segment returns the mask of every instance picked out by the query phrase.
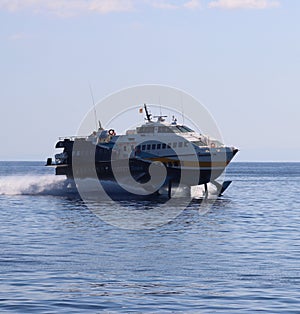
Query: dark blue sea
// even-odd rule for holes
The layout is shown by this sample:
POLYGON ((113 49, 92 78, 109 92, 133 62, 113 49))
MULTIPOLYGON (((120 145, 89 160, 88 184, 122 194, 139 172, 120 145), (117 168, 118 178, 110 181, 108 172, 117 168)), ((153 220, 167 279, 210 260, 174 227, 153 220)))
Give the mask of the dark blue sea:
MULTIPOLYGON (((174 219, 156 228, 135 230, 120 228, 104 221, 86 206, 76 194, 62 192, 62 179, 54 176, 53 169, 44 167, 44 162, 0 162, 0 312, 25 313, 241 313, 300 313, 300 163, 231 163, 225 176, 233 182, 222 198, 212 201, 208 211, 199 211, 200 199, 196 199, 174 219)), ((153 212, 161 200, 154 199, 125 200, 122 205, 134 213, 153 212)), ((110 205, 103 202, 102 206, 109 210, 110 205)))

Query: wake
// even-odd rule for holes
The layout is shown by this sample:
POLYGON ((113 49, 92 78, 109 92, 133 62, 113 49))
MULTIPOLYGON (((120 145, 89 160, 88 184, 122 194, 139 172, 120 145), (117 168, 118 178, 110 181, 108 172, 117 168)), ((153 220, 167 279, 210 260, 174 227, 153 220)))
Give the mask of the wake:
MULTIPOLYGON (((0 195, 52 195, 59 196, 68 195, 76 193, 74 189, 67 185, 67 179, 60 176, 56 176, 52 175, 30 175, 20 176, 16 175, 0 177, 0 195)), ((116 184, 109 182, 102 182, 105 191, 110 195, 117 195, 127 194, 129 193, 122 189, 117 189, 116 184)), ((196 198, 203 197, 204 193, 204 189, 203 186, 193 186, 190 191, 191 197, 196 198)), ((209 198, 213 198, 217 197, 216 188, 212 185, 208 183, 209 198)), ((90 186, 88 181, 84 182, 83 187, 91 192, 95 192, 95 186, 98 187, 98 185, 93 184, 90 186)), ((181 191, 177 189, 176 196, 179 197, 187 196, 188 192, 184 189, 181 191)), ((166 193, 163 188, 160 192, 162 196, 166 193)), ((96 190, 97 194, 105 192, 101 188, 101 191, 96 190)))
POLYGON ((65 193, 67 189, 65 184, 66 180, 65 178, 53 176, 54 175, 33 176, 35 175, 27 175, 23 176, 2 176, 0 179, 0 195, 61 195, 65 193))

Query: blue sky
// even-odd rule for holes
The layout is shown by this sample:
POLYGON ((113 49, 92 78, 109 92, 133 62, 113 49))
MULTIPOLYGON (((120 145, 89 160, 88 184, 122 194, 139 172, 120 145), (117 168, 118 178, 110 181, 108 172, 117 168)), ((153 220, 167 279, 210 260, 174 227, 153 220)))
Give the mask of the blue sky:
POLYGON ((93 86, 94 99, 99 100, 117 90, 137 84, 159 84, 171 86, 184 90, 199 100, 209 111, 217 122, 226 143, 239 147, 241 151, 236 159, 242 161, 300 161, 299 120, 300 115, 299 92, 300 70, 300 27, 299 23, 300 2, 293 0, 223 0, 207 1, 93 0, 8 0, 0 0, 0 82, 1 86, 0 101, 0 160, 43 160, 54 153, 53 147, 58 136, 75 134, 82 119, 92 105, 89 83, 93 86))

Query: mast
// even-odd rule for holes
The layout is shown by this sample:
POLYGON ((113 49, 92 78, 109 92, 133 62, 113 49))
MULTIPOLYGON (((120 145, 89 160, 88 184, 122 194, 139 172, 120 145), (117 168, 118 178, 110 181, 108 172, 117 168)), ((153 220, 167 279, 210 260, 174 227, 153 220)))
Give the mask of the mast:
POLYGON ((150 121, 151 123, 151 115, 148 111, 146 104, 144 102, 144 110, 145 108, 146 117, 149 123, 150 121))

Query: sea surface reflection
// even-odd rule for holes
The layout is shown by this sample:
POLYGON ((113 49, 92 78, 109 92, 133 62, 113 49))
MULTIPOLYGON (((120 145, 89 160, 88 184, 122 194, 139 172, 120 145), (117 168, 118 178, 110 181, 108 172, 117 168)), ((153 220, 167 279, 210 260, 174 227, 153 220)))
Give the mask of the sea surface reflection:
MULTIPOLYGON (((300 180, 300 164, 232 163, 226 176, 234 181, 224 196, 211 204, 209 210, 204 213, 199 210, 201 199, 194 200, 171 221, 155 228, 137 230, 120 228, 106 222, 93 212, 75 195, 64 195, 45 193, 34 195, 32 168, 42 184, 48 184, 41 179, 49 175, 40 163, 18 163, 13 165, 1 163, 0 168, 0 205, 1 209, 0 224, 0 312, 34 313, 49 313, 66 312, 70 313, 95 312, 114 313, 143 312, 222 313, 227 312, 250 313, 261 311, 268 313, 298 313, 300 305, 299 295, 300 273, 300 238, 299 234, 300 216, 299 188, 300 180), (16 182, 9 194, 10 187, 4 183, 16 182), (24 188, 27 174, 31 185, 24 188)), ((137 200, 122 200, 120 205, 137 214, 145 212, 150 213, 162 200, 149 198, 137 200)), ((96 204, 107 212, 115 212, 117 220, 121 214, 114 210, 114 202, 108 203, 96 204)))

